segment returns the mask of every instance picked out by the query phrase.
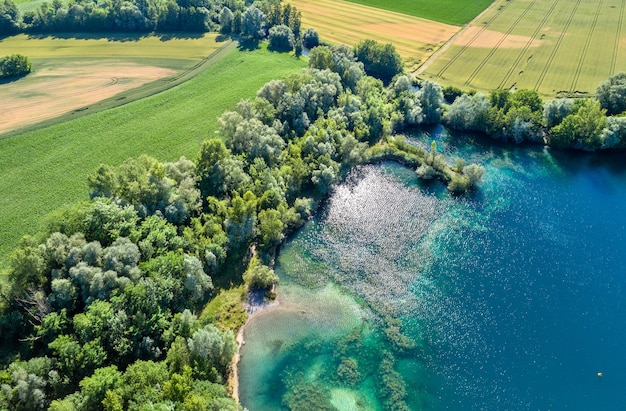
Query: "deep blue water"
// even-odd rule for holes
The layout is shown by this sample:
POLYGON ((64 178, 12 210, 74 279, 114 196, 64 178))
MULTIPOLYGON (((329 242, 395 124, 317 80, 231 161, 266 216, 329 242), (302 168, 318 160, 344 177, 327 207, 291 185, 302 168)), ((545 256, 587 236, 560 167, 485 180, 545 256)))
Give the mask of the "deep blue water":
MULTIPOLYGON (((382 400, 372 393, 377 377, 372 354, 353 354, 366 377, 358 386, 335 392, 329 375, 335 373, 329 353, 339 337, 361 321, 374 329, 368 341, 380 349, 389 349, 387 342, 375 332, 381 312, 401 320, 401 331, 424 349, 395 356, 395 368, 405 381, 409 409, 450 410, 617 410, 626 408, 626 227, 626 165, 621 154, 601 155, 553 152, 542 147, 505 146, 477 136, 452 136, 442 128, 434 128, 409 138, 410 143, 429 148, 433 138, 451 163, 458 156, 486 166, 486 176, 477 194, 453 199, 439 183, 418 184, 413 171, 395 164, 365 167, 355 171, 333 194, 321 213, 283 248, 278 269, 287 296, 291 287, 304 287, 295 299, 286 298, 282 312, 269 312, 252 322, 242 356, 242 403, 252 411, 285 408, 286 381, 298 367, 311 379, 325 381, 334 396, 334 406, 341 409, 381 409, 382 400), (348 313, 334 327, 332 318, 313 320, 297 309, 319 299, 319 290, 329 299, 326 284, 335 284, 337 294, 354 302, 341 305, 348 313), (259 355, 271 343, 278 321, 285 329, 279 349, 259 355), (322 338, 326 347, 306 356, 302 342, 322 338), (327 363, 327 373, 310 371, 327 363), (298 329, 297 337, 288 340, 289 329, 298 329), (324 338, 319 324, 327 324, 328 336, 324 338), (362 400, 340 402, 351 395, 362 400), (264 392, 263 401, 258 400, 258 392, 264 392), (287 307, 296 307, 285 317, 287 307)), ((322 312, 328 303, 314 309, 322 312)))

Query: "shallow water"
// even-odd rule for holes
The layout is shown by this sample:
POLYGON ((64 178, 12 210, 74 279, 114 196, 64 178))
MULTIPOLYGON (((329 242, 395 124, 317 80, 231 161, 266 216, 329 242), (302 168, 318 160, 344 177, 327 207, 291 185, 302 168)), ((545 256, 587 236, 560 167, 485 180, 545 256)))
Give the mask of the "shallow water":
POLYGON ((242 403, 252 411, 288 409, 319 409, 362 410, 397 409, 381 381, 389 363, 406 394, 399 399, 410 410, 563 410, 621 409, 626 401, 626 306, 622 289, 626 287, 625 240, 626 169, 618 156, 553 153, 541 147, 499 146, 475 136, 450 136, 443 128, 433 128, 408 140, 429 149, 432 138, 452 163, 456 155, 484 165, 488 169, 479 192, 470 197, 452 198, 440 184, 419 185, 412 170, 390 163, 356 169, 335 191, 321 212, 282 248, 277 269, 282 280, 279 289, 281 305, 256 316, 247 327, 240 369, 242 403))

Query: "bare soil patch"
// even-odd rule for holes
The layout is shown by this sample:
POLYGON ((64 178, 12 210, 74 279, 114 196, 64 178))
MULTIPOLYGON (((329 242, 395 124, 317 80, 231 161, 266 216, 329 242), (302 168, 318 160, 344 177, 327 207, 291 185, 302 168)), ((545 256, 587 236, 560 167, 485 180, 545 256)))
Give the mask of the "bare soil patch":
POLYGON ((86 109, 89 105, 114 96, 120 93, 173 74, 174 70, 158 67, 130 63, 93 61, 89 62, 64 63, 51 68, 43 68, 15 82, 0 85, 0 133, 7 132, 79 109, 86 109))
MULTIPOLYGON (((468 28, 457 37, 454 44, 460 46, 467 46, 485 48, 524 48, 532 38, 527 36, 515 35, 501 33, 496 31, 488 30, 475 26, 474 26, 468 28), (502 43, 498 44, 504 35, 505 37, 502 43)), ((530 47, 535 47, 539 46, 540 42, 537 38, 531 41, 530 47)))
POLYGON ((439 44, 447 40, 458 31, 458 27, 436 23, 432 24, 424 24, 424 22, 402 23, 386 23, 368 24, 360 26, 365 30, 371 33, 375 33, 402 39, 410 40, 422 43, 439 44))

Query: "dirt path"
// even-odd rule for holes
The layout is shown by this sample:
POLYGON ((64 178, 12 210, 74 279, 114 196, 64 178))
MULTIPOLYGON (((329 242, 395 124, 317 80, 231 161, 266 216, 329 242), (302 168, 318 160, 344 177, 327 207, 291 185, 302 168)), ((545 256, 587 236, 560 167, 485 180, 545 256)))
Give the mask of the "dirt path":
POLYGON ((443 45, 435 52, 419 67, 412 73, 414 76, 418 76, 424 72, 428 68, 430 64, 434 61, 450 47, 458 37, 462 35, 465 31, 471 27, 481 18, 494 7, 498 0, 492 2, 488 7, 475 17, 473 20, 466 24, 443 45))

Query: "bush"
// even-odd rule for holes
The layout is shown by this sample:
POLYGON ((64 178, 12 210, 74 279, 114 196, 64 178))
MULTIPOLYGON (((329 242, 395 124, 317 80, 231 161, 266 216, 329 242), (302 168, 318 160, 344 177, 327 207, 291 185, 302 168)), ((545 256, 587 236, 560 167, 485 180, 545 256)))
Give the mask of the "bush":
POLYGON ((16 77, 23 76, 31 72, 32 64, 28 61, 27 57, 19 54, 15 54, 2 58, 0 61, 0 78, 12 78, 16 77))
POLYGON ((314 29, 313 28, 309 28, 303 33, 302 40, 302 44, 305 48, 310 49, 311 49, 319 45, 319 36, 318 32, 314 29))
POLYGON ((355 47, 355 54, 359 61, 363 63, 365 70, 368 75, 373 76, 382 80, 387 83, 396 75, 402 72, 404 64, 402 59, 392 44, 387 44, 383 45, 370 38, 359 43, 355 47))
POLYGON ((250 263, 248 268, 244 274, 243 278, 249 290, 254 290, 263 289, 270 290, 278 281, 278 276, 268 267, 259 263, 258 259, 253 258, 250 263))
POLYGON ((290 51, 294 48, 295 42, 295 37, 292 31, 288 26, 284 25, 279 25, 272 27, 269 31, 269 48, 278 51, 290 51))

